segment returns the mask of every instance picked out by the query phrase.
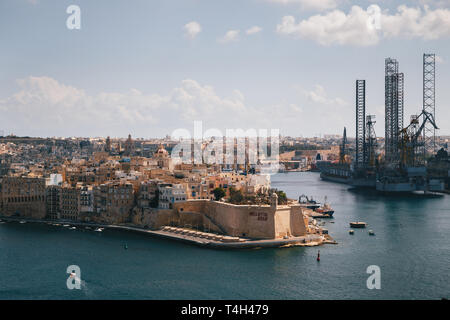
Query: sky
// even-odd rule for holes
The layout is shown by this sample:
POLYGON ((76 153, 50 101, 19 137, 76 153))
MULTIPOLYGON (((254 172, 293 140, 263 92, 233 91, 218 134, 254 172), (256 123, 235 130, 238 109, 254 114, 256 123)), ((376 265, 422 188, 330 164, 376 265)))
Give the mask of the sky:
POLYGON ((384 60, 388 57, 396 58, 405 77, 405 123, 422 109, 422 53, 436 53, 436 116, 440 135, 450 135, 450 40, 450 0, 374 1, 331 0, 89 0, 0 0, 0 134, 58 137, 81 136, 140 137, 144 138, 169 136, 177 129, 185 129, 193 133, 194 121, 202 121, 203 130, 216 128, 225 133, 225 129, 279 129, 282 135, 310 137, 328 134, 341 134, 346 125, 348 137, 355 135, 355 80, 366 79, 366 113, 377 115, 375 129, 378 136, 384 136, 384 60), (65 12, 71 4, 80 7, 80 29, 69 29, 66 24, 72 13, 65 12))

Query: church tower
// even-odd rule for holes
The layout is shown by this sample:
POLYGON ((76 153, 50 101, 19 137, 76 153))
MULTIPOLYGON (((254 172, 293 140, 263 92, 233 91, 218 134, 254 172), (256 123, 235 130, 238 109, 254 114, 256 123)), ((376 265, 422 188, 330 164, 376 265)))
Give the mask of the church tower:
POLYGON ((109 135, 106 139, 105 150, 105 152, 110 153, 111 151, 111 141, 109 135))

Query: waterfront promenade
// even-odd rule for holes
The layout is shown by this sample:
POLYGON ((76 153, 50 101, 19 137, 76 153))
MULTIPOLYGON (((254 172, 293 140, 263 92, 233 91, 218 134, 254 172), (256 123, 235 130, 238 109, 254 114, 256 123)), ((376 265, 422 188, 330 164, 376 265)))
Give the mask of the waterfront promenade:
POLYGON ((331 239, 320 235, 314 234, 303 236, 278 239, 251 239, 218 235, 210 233, 198 232, 193 230, 180 228, 165 227, 160 230, 151 230, 129 225, 113 225, 94 223, 66 221, 56 221, 15 217, 10 217, 0 216, 0 219, 7 222, 15 222, 26 221, 27 223, 56 224, 60 225, 67 224, 71 226, 83 227, 100 228, 122 230, 143 233, 154 237, 165 238, 163 239, 178 241, 202 247, 220 249, 247 249, 302 246, 316 246, 327 243, 336 243, 331 239))

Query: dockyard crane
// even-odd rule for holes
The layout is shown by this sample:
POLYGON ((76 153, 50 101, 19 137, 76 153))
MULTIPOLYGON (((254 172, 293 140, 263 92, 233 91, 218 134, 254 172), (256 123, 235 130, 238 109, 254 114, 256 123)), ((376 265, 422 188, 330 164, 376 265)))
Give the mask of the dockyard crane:
POLYGON ((376 135, 374 127, 375 123, 376 123, 375 119, 375 115, 367 115, 366 118, 366 132, 367 136, 364 145, 366 159, 364 159, 365 164, 369 167, 373 168, 376 164, 376 149, 378 146, 376 135))
POLYGON ((424 153, 420 151, 425 148, 425 141, 421 140, 422 134, 425 127, 428 123, 432 125, 435 129, 438 129, 433 114, 424 110, 418 115, 411 116, 411 120, 409 125, 401 130, 400 131, 400 145, 401 163, 403 167, 408 166, 415 166, 422 163, 424 160, 424 153), (418 127, 420 117, 424 118, 422 124, 418 127))

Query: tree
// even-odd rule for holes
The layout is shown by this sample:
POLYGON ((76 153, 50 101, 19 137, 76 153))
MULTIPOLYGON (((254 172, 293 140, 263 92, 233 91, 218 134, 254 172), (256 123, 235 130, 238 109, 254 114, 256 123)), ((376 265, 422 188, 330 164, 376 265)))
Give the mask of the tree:
POLYGON ((287 204, 288 200, 285 192, 281 190, 273 189, 272 188, 272 192, 276 193, 278 197, 278 204, 283 205, 287 204))
POLYGON ((213 190, 213 191, 215 198, 216 201, 218 201, 223 198, 226 194, 225 190, 223 188, 219 187, 218 187, 213 190))
POLYGON ((243 201, 244 197, 241 191, 242 190, 237 190, 234 188, 230 188, 230 203, 237 204, 239 204, 243 201))
POLYGON ((282 205, 288 204, 287 203, 287 197, 285 192, 280 190, 276 192, 278 197, 278 203, 282 205))
POLYGON ((159 191, 157 188, 155 192, 155 196, 150 202, 150 207, 153 208, 158 208, 159 204, 159 191))

